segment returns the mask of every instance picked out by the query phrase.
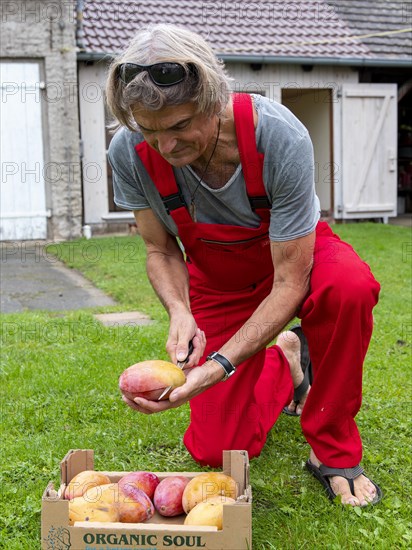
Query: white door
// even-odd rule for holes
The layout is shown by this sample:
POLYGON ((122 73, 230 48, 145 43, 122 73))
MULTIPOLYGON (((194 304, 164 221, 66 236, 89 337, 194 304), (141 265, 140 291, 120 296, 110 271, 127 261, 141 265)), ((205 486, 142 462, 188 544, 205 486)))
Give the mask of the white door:
POLYGON ((0 64, 1 78, 0 128, 1 148, 1 164, 2 170, 0 200, 0 240, 46 239, 47 235, 47 218, 44 173, 44 157, 40 89, 40 71, 38 63, 11 62, 0 64))
POLYGON ((397 216, 397 88, 395 84, 347 84, 342 87, 341 109, 342 131, 341 151, 342 179, 340 191, 341 198, 338 217, 347 218, 364 218, 397 216))

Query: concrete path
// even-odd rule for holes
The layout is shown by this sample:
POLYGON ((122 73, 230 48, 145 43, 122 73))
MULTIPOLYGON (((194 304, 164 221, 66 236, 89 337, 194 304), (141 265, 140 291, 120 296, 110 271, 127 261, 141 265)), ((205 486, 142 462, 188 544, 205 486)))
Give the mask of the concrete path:
POLYGON ((79 273, 66 267, 63 263, 44 252, 44 247, 38 243, 1 243, 0 248, 1 257, 0 266, 0 309, 2 313, 22 312, 28 310, 71 310, 116 305, 114 300, 95 287, 79 273))

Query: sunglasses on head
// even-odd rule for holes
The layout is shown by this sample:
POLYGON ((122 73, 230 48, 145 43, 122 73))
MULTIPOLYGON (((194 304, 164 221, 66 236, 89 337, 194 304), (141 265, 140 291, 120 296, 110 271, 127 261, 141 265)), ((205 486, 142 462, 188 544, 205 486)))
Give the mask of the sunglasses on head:
POLYGON ((183 81, 188 73, 188 72, 184 66, 178 63, 168 62, 163 62, 150 65, 141 65, 133 63, 124 63, 118 66, 118 77, 124 84, 128 84, 139 74, 144 71, 147 71, 152 81, 158 86, 163 86, 165 87, 177 84, 183 81))

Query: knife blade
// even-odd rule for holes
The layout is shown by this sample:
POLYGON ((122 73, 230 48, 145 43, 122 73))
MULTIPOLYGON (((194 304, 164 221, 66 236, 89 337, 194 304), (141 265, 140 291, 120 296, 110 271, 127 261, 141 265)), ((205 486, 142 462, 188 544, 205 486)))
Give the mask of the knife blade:
MULTIPOLYGON (((189 345, 188 355, 186 357, 183 361, 178 361, 176 365, 181 369, 183 369, 187 363, 191 354, 192 354, 194 348, 193 347, 193 342, 194 341, 190 340, 189 345)), ((171 384, 169 387, 165 388, 165 389, 159 397, 158 400, 159 401, 165 397, 171 390, 173 386, 171 384)))

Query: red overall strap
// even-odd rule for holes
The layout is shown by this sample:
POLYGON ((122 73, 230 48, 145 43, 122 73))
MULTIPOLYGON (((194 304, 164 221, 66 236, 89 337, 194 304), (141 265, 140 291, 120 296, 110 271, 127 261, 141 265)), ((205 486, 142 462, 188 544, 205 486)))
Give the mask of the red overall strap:
POLYGON ((253 112, 253 106, 250 94, 233 94, 233 101, 234 119, 240 158, 248 195, 252 207, 261 218, 267 219, 269 214, 267 210, 271 207, 263 182, 263 170, 264 154, 257 152, 253 112))
POLYGON ((183 197, 177 185, 172 166, 155 150, 150 147, 145 141, 135 145, 135 149, 161 197, 166 209, 177 225, 180 221, 187 222, 191 219, 183 197))
POLYGON ((148 146, 147 142, 143 141, 135 146, 135 149, 149 175, 155 184, 157 189, 162 197, 174 193, 178 193, 178 188, 175 179, 172 166, 156 151, 148 146))

